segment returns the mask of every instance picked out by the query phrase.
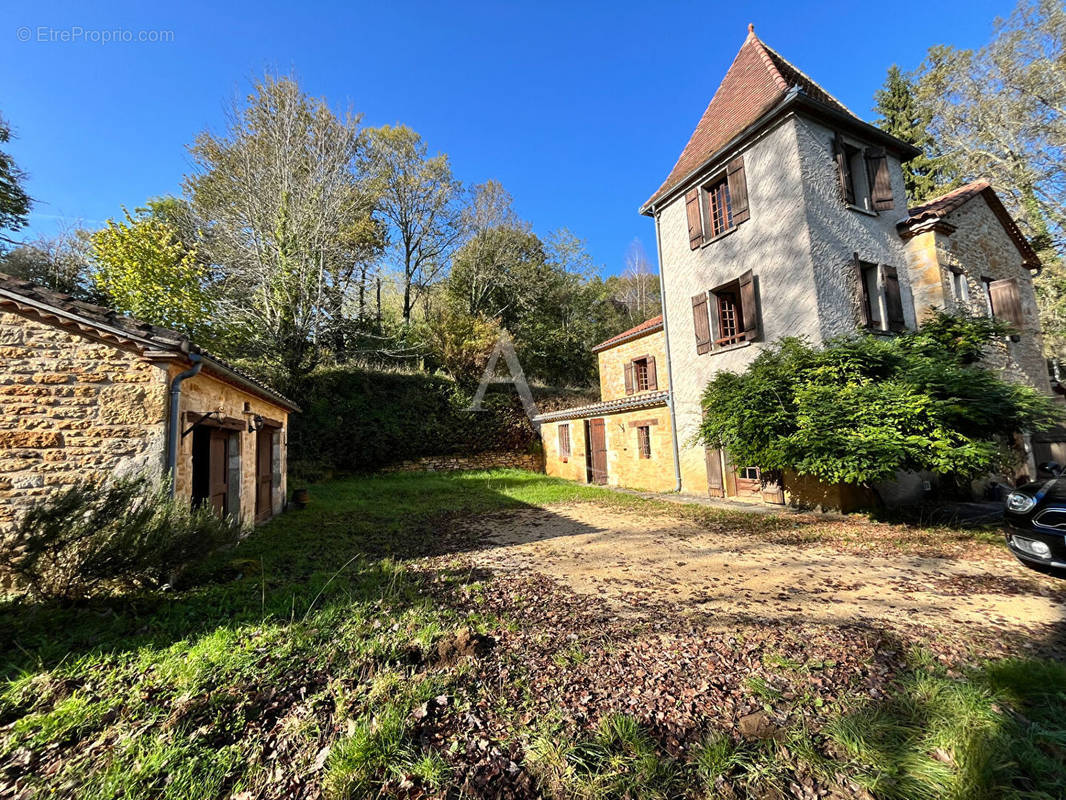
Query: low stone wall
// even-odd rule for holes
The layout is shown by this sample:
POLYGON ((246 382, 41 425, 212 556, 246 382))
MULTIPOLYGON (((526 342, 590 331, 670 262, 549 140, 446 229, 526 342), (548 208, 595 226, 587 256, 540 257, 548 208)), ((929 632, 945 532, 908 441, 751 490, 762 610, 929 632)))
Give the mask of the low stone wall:
POLYGON ((498 468, 513 468, 539 472, 544 472, 543 455, 536 453, 524 453, 505 451, 492 451, 463 455, 437 456, 428 456, 406 461, 383 468, 379 472, 388 473, 403 472, 476 470, 498 468))

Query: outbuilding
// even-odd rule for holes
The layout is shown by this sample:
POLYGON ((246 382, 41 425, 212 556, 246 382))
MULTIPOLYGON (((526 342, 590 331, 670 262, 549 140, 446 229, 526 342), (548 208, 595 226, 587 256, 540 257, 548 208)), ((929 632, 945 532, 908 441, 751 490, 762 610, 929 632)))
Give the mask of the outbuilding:
POLYGON ((286 496, 286 449, 289 414, 299 410, 292 401, 221 359, 202 351, 187 337, 0 273, 0 530, 12 528, 27 508, 81 480, 101 481, 115 475, 146 473, 170 480, 173 493, 193 504, 209 504, 221 514, 236 516, 247 522, 265 520, 282 511, 286 496))

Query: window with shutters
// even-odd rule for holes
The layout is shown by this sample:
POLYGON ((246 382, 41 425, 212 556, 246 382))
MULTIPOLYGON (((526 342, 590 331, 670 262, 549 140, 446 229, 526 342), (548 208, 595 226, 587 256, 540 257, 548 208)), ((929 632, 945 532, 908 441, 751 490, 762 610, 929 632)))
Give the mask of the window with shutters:
POLYGON ((982 278, 985 283, 987 304, 989 315, 1008 323, 1016 329, 1021 330, 1025 322, 1017 280, 1013 278, 1009 279, 995 280, 988 278, 982 278))
POLYGON ((964 308, 968 306, 969 300, 968 282, 965 273, 960 269, 951 269, 951 283, 953 296, 957 304, 964 308))
POLYGON ((560 458, 565 462, 571 455, 570 427, 568 423, 563 423, 558 426, 558 442, 560 458))
POLYGON ((715 342, 719 346, 726 346, 744 341, 743 310, 741 306, 739 295, 739 287, 736 283, 714 291, 717 307, 718 335, 715 342))
POLYGON ((875 214, 879 211, 892 209, 894 205, 890 168, 887 154, 883 148, 867 147, 838 135, 834 139, 834 151, 842 199, 851 208, 875 214))
POLYGON ((704 236, 705 240, 719 236, 733 227, 732 202, 727 177, 724 174, 702 188, 703 204, 704 236))
POLYGON ((859 260, 856 253, 855 262, 860 294, 861 323, 867 328, 874 331, 902 331, 906 328, 897 268, 887 265, 879 265, 859 260))
POLYGON ((651 459, 651 453, 650 426, 645 425, 637 427, 638 454, 641 459, 651 459))
POLYGON ((642 358, 633 360, 634 376, 634 387, 636 392, 648 391, 650 387, 649 380, 648 362, 646 358, 642 358))

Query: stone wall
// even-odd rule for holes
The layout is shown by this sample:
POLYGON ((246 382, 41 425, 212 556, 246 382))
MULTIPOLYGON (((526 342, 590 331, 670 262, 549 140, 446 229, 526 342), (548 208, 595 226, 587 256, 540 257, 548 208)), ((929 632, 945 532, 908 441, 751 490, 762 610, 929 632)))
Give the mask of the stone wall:
MULTIPOLYGON (((669 411, 664 405, 608 415, 604 415, 607 452, 607 485, 663 492, 676 490, 676 483, 673 461, 672 440, 669 411), (650 434, 651 458, 640 458, 637 442, 637 426, 648 425, 650 434)), ((585 483, 587 443, 585 432, 585 418, 566 421, 543 423, 541 429, 544 446, 545 472, 550 475, 585 483), (563 424, 570 424, 571 456, 564 462, 560 456, 558 444, 558 427, 563 424)))
POLYGON ((544 457, 538 453, 525 453, 506 451, 490 451, 479 453, 454 455, 450 456, 428 456, 391 465, 380 470, 383 473, 434 471, 480 470, 502 468, 511 468, 539 472, 544 472, 544 457))
POLYGON ((166 369, 141 359, 137 354, 7 312, 0 312, 0 465, 0 529, 9 528, 29 508, 46 495, 70 486, 78 479, 96 479, 146 470, 160 472, 164 460, 167 387, 166 369))
POLYGON ((664 331, 660 330, 654 332, 601 351, 598 355, 598 364, 600 383, 600 399, 604 401, 618 399, 627 397, 625 386, 625 365, 634 359, 651 355, 655 360, 657 379, 657 391, 668 389, 668 364, 664 331))
MULTIPOLYGON (((183 382, 180 405, 183 431, 188 429, 187 415, 190 411, 196 416, 221 409, 223 416, 247 422, 248 418, 244 413, 246 404, 250 413, 281 422, 283 427, 276 431, 274 439, 275 462, 272 480, 272 514, 280 513, 284 507, 286 495, 288 416, 284 409, 239 388, 212 374, 205 368, 201 373, 183 382)), ((231 497, 230 509, 249 523, 256 517, 256 483, 257 479, 256 434, 245 429, 233 432, 231 440, 237 443, 230 468, 232 475, 240 475, 236 497, 231 497)), ((189 435, 182 440, 177 472, 177 491, 180 496, 192 497, 192 456, 193 436, 189 435)), ((182 367, 175 365, 170 368, 172 376, 182 371, 182 367)))

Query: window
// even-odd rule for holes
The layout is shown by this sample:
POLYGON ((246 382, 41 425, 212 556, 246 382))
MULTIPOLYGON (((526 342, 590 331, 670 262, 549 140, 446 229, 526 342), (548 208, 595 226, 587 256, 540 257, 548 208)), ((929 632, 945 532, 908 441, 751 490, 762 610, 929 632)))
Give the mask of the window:
POLYGON ((624 367, 625 389, 627 395, 640 392, 657 390, 657 376, 654 356, 646 355, 629 361, 624 367))
POLYGON ((638 455, 642 459, 651 459, 650 425, 637 426, 638 455))
POLYGON ((739 297, 739 286, 732 284, 714 291, 717 305, 718 329, 718 336, 715 343, 719 346, 724 346, 738 343, 744 341, 744 329, 743 312, 739 297))
POLYGON ((833 145, 842 199, 849 206, 873 213, 894 208, 894 198, 887 154, 884 149, 862 146, 837 134, 833 145))
POLYGON ((862 325, 872 330, 883 331, 902 331, 906 328, 897 268, 887 265, 878 265, 860 260, 856 252, 854 260, 860 291, 860 309, 862 325))
POLYGON ((733 227, 731 197, 727 178, 723 175, 703 188, 703 205, 704 239, 710 239, 723 233, 733 227))
POLYGON ((984 276, 981 279, 984 290, 984 294, 987 314, 991 317, 995 316, 992 298, 992 293, 991 286, 994 279, 984 276))
POLYGON ((558 426, 558 438, 559 456, 564 462, 570 457, 571 453, 570 428, 569 423, 565 423, 558 426))
POLYGON ((967 306, 969 302, 968 289, 968 283, 965 273, 960 269, 952 269, 951 274, 951 283, 953 295, 956 303, 962 306, 967 306))
POLYGON ((1017 279, 1012 278, 999 280, 985 279, 987 301, 990 315, 1006 322, 1013 326, 1016 330, 1021 331, 1026 324, 1017 279))
POLYGON ((686 219, 691 250, 695 249, 746 221, 750 218, 745 168, 743 156, 738 156, 727 164, 724 173, 719 173, 715 179, 704 185, 691 188, 685 193, 686 219))
POLYGON ((757 481, 761 479, 760 469, 758 467, 750 466, 742 468, 739 472, 739 476, 743 479, 753 481, 757 481))

